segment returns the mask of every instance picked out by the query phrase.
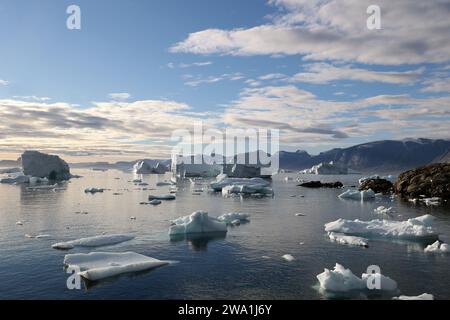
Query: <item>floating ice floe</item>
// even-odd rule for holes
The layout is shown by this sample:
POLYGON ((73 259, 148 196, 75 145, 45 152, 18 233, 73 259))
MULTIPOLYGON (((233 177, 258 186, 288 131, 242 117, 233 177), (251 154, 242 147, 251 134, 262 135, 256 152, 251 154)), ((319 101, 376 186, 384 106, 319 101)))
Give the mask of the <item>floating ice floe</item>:
POLYGON ((387 238, 409 240, 423 240, 438 239, 438 232, 432 228, 432 222, 434 218, 430 215, 425 215, 420 217, 409 219, 405 221, 382 220, 378 219, 369 221, 339 219, 335 221, 325 224, 325 232, 334 232, 357 236, 380 238, 387 238))
POLYGON ((437 241, 431 245, 428 245, 424 250, 424 252, 431 253, 450 253, 450 247, 447 245, 449 244, 441 243, 439 240, 437 241))
POLYGON ((235 194, 239 194, 250 195, 254 194, 269 195, 273 195, 274 193, 272 188, 262 185, 247 185, 243 184, 245 185, 229 185, 222 188, 222 195, 227 196, 235 194))
POLYGON ((387 180, 393 183, 396 181, 396 177, 392 176, 394 175, 382 176, 377 175, 373 175, 368 177, 364 177, 360 179, 359 180, 359 185, 363 184, 365 181, 370 180, 382 179, 387 180))
POLYGON ((374 209, 374 212, 377 214, 382 214, 389 215, 393 210, 393 208, 391 207, 387 208, 383 206, 379 206, 378 208, 374 209))
POLYGON ((408 296, 402 295, 397 297, 391 298, 394 300, 434 300, 434 296, 431 294, 426 293, 416 296, 408 296))
POLYGON ((286 254, 282 256, 282 259, 287 260, 285 261, 291 262, 295 260, 295 259, 292 255, 288 254, 286 254))
POLYGON ((23 222, 22 221, 18 221, 17 220, 16 225, 22 226, 23 224, 23 222))
POLYGON ((52 245, 52 248, 56 249, 67 250, 71 249, 78 246, 81 247, 95 247, 112 245, 128 241, 134 239, 135 237, 134 235, 124 234, 115 234, 111 235, 103 235, 91 237, 83 238, 66 242, 62 242, 52 245))
POLYGON ((87 193, 95 194, 96 193, 103 193, 104 191, 104 189, 103 188, 99 188, 89 187, 91 188, 86 188, 84 192, 87 193))
POLYGON ((34 239, 48 239, 52 238, 52 235, 46 234, 30 235, 32 234, 25 234, 26 239, 27 238, 34 239))
POLYGON ((341 244, 357 246, 368 247, 368 239, 360 237, 352 236, 348 236, 348 235, 331 232, 329 232, 328 235, 330 239, 331 240, 337 243, 341 244))
POLYGON ((46 178, 34 177, 30 177, 29 180, 30 187, 31 186, 38 184, 48 184, 49 180, 46 178))
POLYGON ((169 228, 169 236, 176 236, 190 234, 220 233, 227 233, 227 224, 213 217, 209 217, 207 212, 197 211, 188 216, 182 217, 172 221, 173 225, 169 228))
POLYGON ((223 222, 227 224, 236 224, 236 220, 240 222, 249 222, 250 215, 245 213, 228 213, 222 215, 217 218, 218 220, 223 222))
POLYGON ((133 252, 115 253, 97 252, 93 252, 88 254, 69 254, 64 257, 64 265, 67 267, 77 267, 82 271, 78 274, 88 280, 95 281, 115 276, 126 273, 140 272, 152 269, 169 264, 169 261, 163 261, 133 252))
POLYGON ((159 205, 163 202, 161 200, 153 199, 155 200, 152 200, 148 203, 151 205, 155 205, 153 206, 159 205))
POLYGON ((323 290, 333 292, 346 292, 358 290, 368 290, 368 281, 370 281, 369 277, 377 277, 380 281, 380 291, 393 291, 397 290, 397 283, 392 279, 381 274, 362 274, 361 278, 354 275, 352 271, 337 263, 334 268, 335 269, 331 270, 325 268, 323 273, 316 276, 320 284, 320 288, 323 290))
POLYGON ((363 201, 369 200, 375 198, 375 192, 371 189, 360 191, 354 190, 350 190, 350 189, 339 195, 340 200, 341 199, 349 199, 363 201))
POLYGON ((226 175, 222 174, 217 176, 217 180, 210 184, 211 189, 217 192, 221 192, 224 187, 231 186, 244 186, 251 187, 254 189, 261 189, 270 185, 270 183, 262 178, 230 178, 226 175))
POLYGON ((175 200, 176 198, 176 196, 172 194, 168 194, 166 195, 158 195, 160 196, 154 195, 149 195, 148 199, 149 201, 158 200, 164 200, 162 201, 169 200, 175 200))

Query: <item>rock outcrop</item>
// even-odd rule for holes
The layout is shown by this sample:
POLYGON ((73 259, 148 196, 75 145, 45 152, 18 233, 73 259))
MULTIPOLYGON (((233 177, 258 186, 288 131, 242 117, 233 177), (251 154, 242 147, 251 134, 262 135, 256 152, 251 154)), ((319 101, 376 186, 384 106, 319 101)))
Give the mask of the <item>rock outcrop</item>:
POLYGON ((425 166, 402 173, 394 185, 394 189, 396 193, 402 196, 410 198, 415 198, 424 196, 429 198, 436 197, 443 199, 450 199, 450 163, 437 163, 431 165, 425 166))
POLYGON ((311 182, 307 182, 297 185, 299 186, 309 188, 342 188, 343 186, 344 185, 340 182, 339 181, 337 182, 323 183, 319 181, 309 181, 311 182))
POLYGON ((21 161, 24 175, 41 178, 46 178, 50 180, 67 180, 71 178, 70 169, 68 164, 58 156, 41 153, 37 151, 25 151, 21 157, 21 161))
POLYGON ((373 179, 368 179, 363 181, 359 188, 360 191, 372 189, 375 193, 385 193, 383 194, 391 193, 393 190, 393 183, 385 179, 377 178, 373 179))

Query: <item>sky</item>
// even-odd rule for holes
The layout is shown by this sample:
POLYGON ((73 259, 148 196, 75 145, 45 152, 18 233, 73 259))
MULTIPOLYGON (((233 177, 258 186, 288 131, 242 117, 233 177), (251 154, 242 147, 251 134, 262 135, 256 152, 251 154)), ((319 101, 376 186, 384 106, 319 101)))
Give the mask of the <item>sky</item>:
POLYGON ((109 161, 169 157, 174 143, 171 139, 174 130, 187 128, 200 121, 205 128, 267 128, 280 130, 280 149, 294 151, 300 148, 314 154, 328 149, 384 139, 427 138, 450 138, 450 0, 415 1, 411 0, 188 0, 27 0, 0 0, 0 159, 16 159, 26 148, 58 154, 70 161, 109 161), (67 29, 67 7, 75 4, 81 9, 81 30, 67 29), (368 5, 379 5, 381 28, 372 30, 367 27, 368 5))

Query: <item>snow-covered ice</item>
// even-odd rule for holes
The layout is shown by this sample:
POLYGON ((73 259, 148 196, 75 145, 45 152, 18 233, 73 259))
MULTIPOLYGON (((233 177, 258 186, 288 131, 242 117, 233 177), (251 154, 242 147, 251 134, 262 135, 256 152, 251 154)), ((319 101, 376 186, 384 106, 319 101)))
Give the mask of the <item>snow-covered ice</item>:
POLYGON ((335 221, 325 224, 325 232, 331 232, 341 233, 349 235, 380 238, 381 237, 408 240, 422 240, 437 239, 438 235, 437 231, 432 226, 433 217, 430 215, 425 215, 420 217, 409 219, 405 221, 401 221, 383 220, 379 219, 368 221, 339 219, 335 221))
POLYGON ((351 190, 349 189, 343 193, 338 196, 340 199, 349 199, 362 201, 374 199, 375 197, 375 192, 371 189, 361 191, 355 190, 351 190))
POLYGON ((389 215, 393 210, 393 208, 391 207, 387 208, 383 206, 379 206, 378 208, 374 209, 374 211, 376 214, 380 214, 389 215))
POLYGON ((232 221, 238 220, 241 222, 248 222, 250 217, 250 215, 245 213, 239 213, 235 212, 233 213, 229 213, 220 215, 217 219, 227 224, 231 224, 234 222, 232 221))
POLYGON ((362 238, 363 237, 350 236, 343 234, 336 233, 332 232, 329 232, 328 235, 330 239, 331 240, 340 244, 352 245, 357 246, 368 247, 368 239, 362 238))
POLYGON ((242 186, 251 187, 255 189, 262 189, 269 186, 270 184, 269 182, 261 178, 230 178, 222 174, 218 176, 216 181, 210 184, 211 189, 217 192, 221 192, 224 187, 229 186, 242 186))
POLYGON ((77 246, 84 247, 96 247, 103 246, 112 245, 120 243, 134 239, 135 237, 134 235, 126 234, 115 234, 111 235, 103 235, 97 236, 78 239, 70 241, 57 243, 51 246, 52 248, 66 250, 71 249, 77 246))
POLYGON ((245 185, 229 185, 222 188, 222 195, 226 196, 236 194, 245 194, 249 195, 253 194, 272 195, 274 194, 273 189, 269 187, 262 185, 249 185, 243 184, 245 185))
POLYGON ((64 264, 66 267, 75 266, 79 267, 81 271, 79 275, 88 280, 95 281, 115 276, 126 273, 139 272, 156 268, 170 263, 167 261, 163 261, 143 255, 133 252, 115 253, 97 252, 93 252, 88 254, 67 254, 64 259, 64 264))
POLYGON ((424 250, 424 252, 431 253, 450 253, 450 247, 447 245, 449 244, 441 243, 439 240, 437 241, 431 245, 428 245, 424 250))
MULTIPOLYGON (((337 263, 334 268, 335 269, 331 270, 325 268, 323 273, 316 275, 322 290, 334 292, 347 292, 357 290, 368 290, 368 286, 367 286, 370 275, 364 273, 360 278, 354 275, 352 271, 337 263)), ((380 290, 385 291, 393 291, 397 290, 397 283, 392 279, 381 274, 376 274, 373 276, 378 276, 380 280, 380 290)))
POLYGON ((434 296, 431 294, 426 293, 416 296, 409 296, 403 295, 396 297, 393 298, 393 300, 434 300, 434 296))
POLYGON ((225 223, 213 217, 209 217, 207 212, 201 211, 197 211, 188 216, 182 217, 172 221, 173 225, 169 228, 169 236, 176 236, 190 234, 213 233, 227 233, 227 227, 225 223))
POLYGON ((295 260, 295 258, 290 254, 286 254, 282 256, 282 259, 287 260, 285 261, 291 262, 295 260))

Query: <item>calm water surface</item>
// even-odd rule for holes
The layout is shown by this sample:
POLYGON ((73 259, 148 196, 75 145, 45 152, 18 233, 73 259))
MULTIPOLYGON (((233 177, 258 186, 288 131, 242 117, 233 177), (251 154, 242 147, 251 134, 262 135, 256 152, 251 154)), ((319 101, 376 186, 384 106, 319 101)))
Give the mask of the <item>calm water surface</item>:
MULTIPOLYGON (((142 178, 153 190, 144 190, 130 182, 136 176, 113 170, 102 172, 87 170, 72 170, 83 177, 62 185, 66 189, 59 191, 32 191, 23 186, 0 185, 0 298, 37 299, 297 299, 330 299, 315 289, 317 284, 316 275, 339 262, 359 276, 370 265, 380 265, 382 273, 396 280, 403 295, 416 295, 426 292, 434 294, 437 299, 450 299, 450 255, 423 254, 424 244, 411 242, 371 241, 369 248, 351 247, 330 242, 325 235, 323 224, 340 218, 369 220, 377 218, 372 209, 382 205, 395 207, 394 219, 403 220, 425 214, 436 215, 436 226, 446 241, 450 233, 450 211, 448 207, 434 207, 418 206, 385 197, 365 203, 341 200, 336 197, 342 190, 314 190, 297 187, 295 181, 285 182, 282 174, 273 179, 274 197, 258 199, 223 198, 220 194, 193 195, 190 183, 180 183, 176 200, 155 207, 138 204, 152 194, 166 194, 169 187, 155 187, 156 183, 170 177, 151 175, 142 178), (65 252, 52 249, 51 245, 56 242, 97 235, 104 233, 135 233, 136 239, 117 245, 93 249, 75 248, 69 253, 87 253, 93 251, 121 252, 133 251, 163 260, 176 260, 178 263, 149 272, 116 278, 101 282, 91 287, 71 291, 66 288, 67 275, 62 268, 65 252), (225 238, 194 241, 171 242, 167 234, 171 219, 192 213, 197 210, 206 210, 212 216, 237 211, 251 214, 251 222, 229 230, 225 238), (110 189, 101 194, 84 194, 85 187, 98 187, 110 189), (27 239, 24 234, 51 234, 53 239, 27 239), (297 260, 288 263, 280 257, 285 254, 292 254, 297 260), (304 213, 306 217, 296 217, 294 213, 304 213), (18 220, 25 222, 23 226, 15 225, 18 220), (80 211, 88 211, 87 215, 75 213, 80 211)), ((360 175, 320 176, 321 181, 339 180, 348 185, 356 184, 360 175)), ((368 296, 373 299, 390 297, 368 296)), ((364 294, 353 298, 367 298, 364 294)), ((318 177, 301 176, 305 179, 318 177)))

